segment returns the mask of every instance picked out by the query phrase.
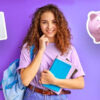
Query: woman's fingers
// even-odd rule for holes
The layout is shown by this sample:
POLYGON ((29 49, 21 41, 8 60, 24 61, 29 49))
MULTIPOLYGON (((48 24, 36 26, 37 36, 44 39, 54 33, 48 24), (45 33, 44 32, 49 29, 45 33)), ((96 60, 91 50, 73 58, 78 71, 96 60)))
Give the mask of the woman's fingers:
POLYGON ((39 49, 40 49, 44 51, 46 49, 46 45, 49 43, 49 39, 44 35, 40 37, 39 42, 39 49))

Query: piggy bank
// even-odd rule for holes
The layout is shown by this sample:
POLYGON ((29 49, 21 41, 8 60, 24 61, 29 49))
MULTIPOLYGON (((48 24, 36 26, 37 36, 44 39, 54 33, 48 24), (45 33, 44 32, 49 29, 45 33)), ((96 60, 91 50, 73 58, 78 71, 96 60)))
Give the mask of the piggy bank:
POLYGON ((88 13, 88 18, 86 28, 87 26, 87 31, 89 35, 93 40, 94 43, 96 44, 100 44, 100 11, 92 11, 88 13))

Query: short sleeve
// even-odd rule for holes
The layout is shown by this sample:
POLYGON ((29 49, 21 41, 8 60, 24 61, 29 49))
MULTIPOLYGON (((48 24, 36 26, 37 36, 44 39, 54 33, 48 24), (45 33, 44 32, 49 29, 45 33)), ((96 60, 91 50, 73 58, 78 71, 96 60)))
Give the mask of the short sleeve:
POLYGON ((30 52, 31 51, 27 49, 26 46, 28 44, 24 44, 22 48, 20 56, 19 67, 18 66, 17 71, 20 69, 25 68, 31 63, 30 52))
POLYGON ((74 66, 72 67, 74 67, 78 70, 77 71, 73 76, 72 78, 76 78, 81 76, 85 76, 85 74, 83 70, 82 66, 79 59, 76 49, 72 46, 72 47, 71 60, 74 66))

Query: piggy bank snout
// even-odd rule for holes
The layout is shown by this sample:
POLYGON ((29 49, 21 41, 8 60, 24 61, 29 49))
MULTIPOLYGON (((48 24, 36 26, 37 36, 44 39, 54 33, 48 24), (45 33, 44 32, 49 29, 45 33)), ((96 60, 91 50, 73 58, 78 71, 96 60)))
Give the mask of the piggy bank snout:
POLYGON ((97 32, 98 30, 100 33, 100 24, 97 28, 97 32))

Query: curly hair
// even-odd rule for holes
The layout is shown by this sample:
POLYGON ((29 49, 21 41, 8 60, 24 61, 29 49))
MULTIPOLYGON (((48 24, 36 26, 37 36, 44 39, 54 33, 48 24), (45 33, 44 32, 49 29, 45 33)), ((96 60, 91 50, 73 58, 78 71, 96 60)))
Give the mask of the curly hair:
POLYGON ((27 48, 33 45, 35 46, 34 51, 32 52, 36 53, 39 49, 39 39, 41 36, 40 21, 41 16, 44 12, 48 12, 48 11, 53 13, 55 17, 57 28, 57 34, 55 36, 55 45, 57 49, 59 49, 62 54, 63 54, 68 51, 68 47, 69 48, 71 44, 70 40, 71 42, 71 37, 70 30, 68 26, 68 23, 65 18, 63 14, 58 8, 57 6, 52 4, 47 4, 49 5, 46 5, 37 9, 36 10, 34 14, 32 16, 32 21, 28 31, 27 35, 24 40, 23 42, 23 46, 26 42, 27 44, 26 48, 27 46, 27 48))

